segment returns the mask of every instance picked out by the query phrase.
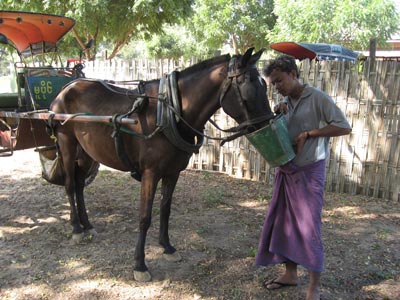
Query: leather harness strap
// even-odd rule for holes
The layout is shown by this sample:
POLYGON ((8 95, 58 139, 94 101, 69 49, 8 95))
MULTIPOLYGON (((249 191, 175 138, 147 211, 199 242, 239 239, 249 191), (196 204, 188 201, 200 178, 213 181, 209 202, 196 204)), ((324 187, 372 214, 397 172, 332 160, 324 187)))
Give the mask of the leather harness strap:
POLYGON ((157 113, 157 126, 159 126, 164 134, 172 144, 181 150, 190 153, 198 153, 201 146, 202 146, 204 139, 204 135, 196 133, 197 143, 189 143, 181 136, 177 126, 181 115, 181 107, 180 105, 176 79, 177 72, 173 72, 172 75, 167 75, 160 80, 157 113))

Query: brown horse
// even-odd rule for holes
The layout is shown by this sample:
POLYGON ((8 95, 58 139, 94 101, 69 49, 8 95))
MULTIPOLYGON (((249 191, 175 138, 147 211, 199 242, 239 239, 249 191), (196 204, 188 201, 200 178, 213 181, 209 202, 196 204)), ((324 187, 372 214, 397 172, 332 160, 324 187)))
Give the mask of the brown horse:
POLYGON ((130 90, 108 85, 99 80, 78 79, 64 88, 52 103, 51 110, 56 113, 78 114, 83 113, 98 115, 113 115, 114 125, 95 123, 68 122, 64 124, 53 123, 65 171, 65 186, 70 205, 70 220, 73 227, 73 237, 87 231, 94 230, 87 217, 83 194, 85 174, 93 160, 112 168, 124 171, 130 171, 132 176, 141 182, 139 234, 135 252, 134 278, 139 281, 150 281, 151 276, 145 263, 145 245, 146 235, 151 222, 153 200, 158 182, 162 180, 159 241, 167 258, 179 260, 179 255, 169 241, 168 227, 172 197, 180 172, 186 168, 192 154, 198 150, 202 143, 204 126, 211 116, 222 106, 225 112, 239 123, 233 138, 253 130, 273 117, 266 94, 266 86, 255 65, 263 50, 252 55, 253 49, 249 49, 243 56, 219 56, 199 63, 180 72, 176 72, 159 80, 141 82, 135 90, 130 90), (123 125, 121 121, 126 118, 137 120, 135 124, 123 125))

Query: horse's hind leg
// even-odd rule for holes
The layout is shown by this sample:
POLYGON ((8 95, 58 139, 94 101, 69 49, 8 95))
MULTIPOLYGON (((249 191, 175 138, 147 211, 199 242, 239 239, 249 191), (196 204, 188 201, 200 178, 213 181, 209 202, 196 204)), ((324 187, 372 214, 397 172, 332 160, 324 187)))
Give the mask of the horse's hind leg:
POLYGON ((160 220, 159 243, 164 247, 164 258, 170 261, 181 261, 181 256, 177 253, 175 248, 170 244, 169 235, 169 220, 171 208, 172 198, 173 193, 175 189, 176 184, 179 177, 179 173, 176 175, 163 178, 162 183, 162 199, 160 205, 160 220))
POLYGON ((86 170, 85 165, 90 166, 92 162, 92 160, 86 153, 82 153, 80 158, 76 164, 75 171, 75 190, 77 209, 80 222, 85 232, 87 231, 95 236, 96 232, 92 225, 89 221, 85 204, 84 195, 84 191, 86 175, 87 171, 86 170))
POLYGON ((77 143, 75 139, 70 137, 63 133, 59 132, 57 136, 62 158, 64 168, 65 172, 65 188, 67 196, 70 206, 70 222, 73 228, 72 237, 74 241, 79 241, 83 232, 83 228, 81 227, 80 220, 75 199, 76 186, 75 177, 75 162, 77 151, 77 143))

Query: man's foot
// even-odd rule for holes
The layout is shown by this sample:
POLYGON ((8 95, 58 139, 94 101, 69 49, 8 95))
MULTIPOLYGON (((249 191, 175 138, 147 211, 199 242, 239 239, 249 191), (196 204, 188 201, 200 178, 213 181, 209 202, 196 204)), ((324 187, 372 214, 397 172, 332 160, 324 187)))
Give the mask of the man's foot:
POLYGON ((307 292, 306 299, 307 300, 318 300, 322 299, 319 297, 321 296, 320 289, 318 288, 314 288, 316 289, 309 288, 307 292))
POLYGON ((263 286, 265 289, 270 290, 274 290, 279 289, 285 287, 293 286, 297 286, 297 283, 282 282, 278 278, 276 279, 271 280, 267 281, 264 281, 263 286))

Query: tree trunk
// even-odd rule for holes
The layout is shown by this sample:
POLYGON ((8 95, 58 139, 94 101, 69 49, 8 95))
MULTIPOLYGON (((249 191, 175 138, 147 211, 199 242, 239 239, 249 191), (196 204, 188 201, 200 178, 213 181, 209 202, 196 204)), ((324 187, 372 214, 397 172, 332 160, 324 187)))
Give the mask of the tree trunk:
POLYGON ((232 44, 235 54, 238 55, 239 53, 238 45, 236 37, 236 35, 232 34, 232 44))

